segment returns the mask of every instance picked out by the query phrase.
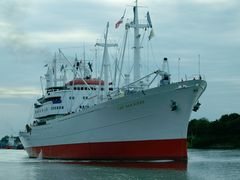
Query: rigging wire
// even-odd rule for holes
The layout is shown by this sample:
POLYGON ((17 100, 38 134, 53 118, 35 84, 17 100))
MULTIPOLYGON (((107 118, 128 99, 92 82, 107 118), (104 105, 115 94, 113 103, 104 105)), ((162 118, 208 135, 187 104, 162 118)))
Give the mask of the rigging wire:
MULTIPOLYGON (((150 48, 150 49, 153 59, 154 62, 156 62, 156 60, 153 49, 151 41, 149 42, 150 48)), ((157 69, 161 69, 159 66, 159 64, 155 65, 159 68, 157 69)))

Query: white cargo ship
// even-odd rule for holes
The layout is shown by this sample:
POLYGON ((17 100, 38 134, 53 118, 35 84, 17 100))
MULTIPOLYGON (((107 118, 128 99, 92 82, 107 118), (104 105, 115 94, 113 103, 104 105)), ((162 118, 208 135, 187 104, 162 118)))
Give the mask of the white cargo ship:
MULTIPOLYGON (((48 65, 48 69, 45 75, 46 83, 46 87, 42 97, 38 99, 34 105, 34 118, 31 124, 26 126, 26 130, 20 132, 20 138, 29 157, 38 157, 40 153, 43 158, 66 159, 97 160, 147 160, 170 159, 187 159, 187 131, 188 123, 192 110, 196 111, 199 107, 198 99, 206 88, 207 84, 200 76, 191 80, 183 80, 173 83, 170 80, 170 76, 169 72, 158 69, 147 75, 141 76, 141 56, 140 30, 152 29, 151 19, 148 12, 146 23, 141 25, 138 18, 138 7, 137 2, 134 6, 134 17, 131 22, 125 24, 125 42, 127 41, 128 31, 134 29, 133 66, 133 75, 128 74, 124 76, 124 84, 119 82, 122 77, 122 66, 124 58, 124 48, 118 64, 118 73, 115 73, 114 81, 110 81, 110 63, 109 59, 108 48, 117 45, 108 43, 108 22, 104 38, 105 42, 96 44, 104 48, 101 72, 98 77, 92 78, 92 64, 77 59, 71 65, 73 76, 72 80, 67 80, 66 69, 63 65, 61 69, 61 76, 58 77, 57 58, 54 58, 52 65, 48 65)), ((165 58, 163 63, 167 64, 167 58, 165 58)), ((121 18, 117 25, 123 21, 121 18)))

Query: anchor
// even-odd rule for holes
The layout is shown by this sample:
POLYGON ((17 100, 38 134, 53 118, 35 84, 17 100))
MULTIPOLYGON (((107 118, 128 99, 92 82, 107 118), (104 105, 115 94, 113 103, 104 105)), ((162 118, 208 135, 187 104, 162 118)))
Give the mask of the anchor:
POLYGON ((171 104, 172 102, 171 107, 171 111, 176 111, 177 110, 177 106, 176 101, 171 100, 171 104))
POLYGON ((201 103, 199 101, 194 105, 193 110, 195 112, 197 112, 200 107, 201 103))

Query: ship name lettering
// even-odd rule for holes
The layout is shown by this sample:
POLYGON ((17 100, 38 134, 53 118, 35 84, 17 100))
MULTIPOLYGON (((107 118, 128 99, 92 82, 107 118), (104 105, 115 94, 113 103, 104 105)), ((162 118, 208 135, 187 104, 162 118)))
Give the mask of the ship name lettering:
POLYGON ((144 100, 139 100, 141 101, 137 101, 133 102, 123 105, 118 106, 118 110, 122 110, 128 108, 129 108, 143 104, 144 104, 144 100))

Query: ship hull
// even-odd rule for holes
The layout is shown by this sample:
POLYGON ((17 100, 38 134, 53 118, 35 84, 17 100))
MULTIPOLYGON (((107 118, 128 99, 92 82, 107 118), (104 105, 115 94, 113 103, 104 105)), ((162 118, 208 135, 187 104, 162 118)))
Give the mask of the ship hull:
POLYGON ((25 148, 30 157, 38 157, 39 154, 44 154, 44 158, 53 159, 70 159, 93 160, 145 160, 166 159, 183 160, 187 159, 187 148, 186 139, 173 139, 169 140, 154 140, 138 141, 116 142, 90 143, 76 144, 58 145, 38 147, 33 147, 25 148))
POLYGON ((33 127, 31 133, 24 132, 20 133, 20 138, 30 158, 31 157, 38 157, 40 153, 43 158, 67 159, 112 160, 131 160, 164 159, 187 159, 187 127, 191 112, 194 105, 206 87, 206 82, 201 80, 193 80, 179 83, 175 83, 159 87, 136 93, 100 104, 92 108, 49 121, 46 125, 33 127), (177 109, 173 111, 171 107, 173 100, 177 105, 177 109))

